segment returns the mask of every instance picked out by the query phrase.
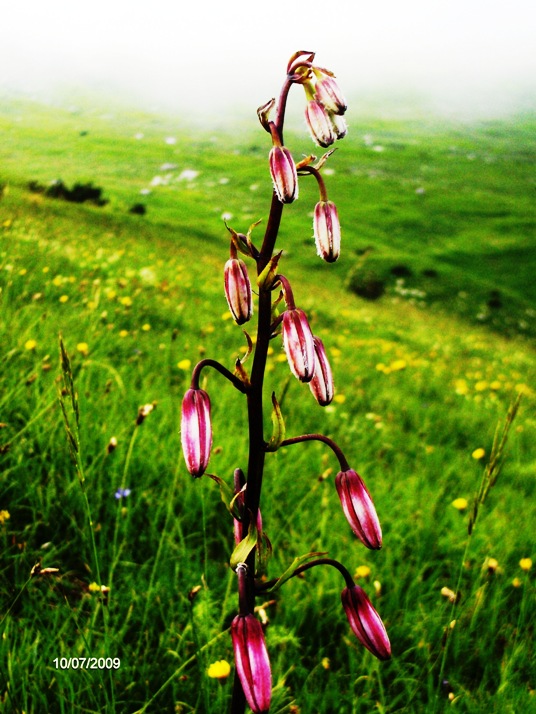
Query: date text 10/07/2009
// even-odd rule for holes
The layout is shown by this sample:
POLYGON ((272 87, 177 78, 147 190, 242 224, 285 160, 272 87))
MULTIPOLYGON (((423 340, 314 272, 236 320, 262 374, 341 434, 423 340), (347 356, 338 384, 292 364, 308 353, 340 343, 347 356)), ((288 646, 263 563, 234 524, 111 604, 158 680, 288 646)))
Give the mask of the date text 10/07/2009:
POLYGON ((105 658, 87 657, 62 657, 53 659, 53 663, 56 669, 101 669, 119 669, 121 665, 120 658, 113 658, 109 657, 105 658))

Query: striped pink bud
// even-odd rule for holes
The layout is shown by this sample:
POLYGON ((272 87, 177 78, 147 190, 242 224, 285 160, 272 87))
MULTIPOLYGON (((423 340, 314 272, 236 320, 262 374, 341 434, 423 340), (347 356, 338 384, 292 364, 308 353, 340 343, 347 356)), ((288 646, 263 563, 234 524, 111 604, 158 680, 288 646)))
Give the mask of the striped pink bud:
POLYGON ((319 102, 325 106, 327 110, 335 114, 340 115, 344 114, 347 108, 347 103, 335 79, 327 74, 323 74, 319 76, 315 85, 315 97, 319 102))
POLYGON ((240 325, 248 321, 251 317, 253 312, 252 292, 246 265, 243 260, 236 258, 230 258, 226 263, 224 269, 224 285, 226 298, 228 303, 229 309, 236 323, 240 325))
POLYGON ((308 127, 312 137, 315 142, 322 147, 327 147, 333 144, 337 138, 332 120, 331 120, 329 111, 319 101, 311 100, 306 104, 305 116, 308 127))
POLYGON ((318 255, 327 262, 335 262, 338 258, 340 254, 341 232, 339 219, 337 209, 334 203, 330 201, 320 201, 315 205, 313 224, 314 235, 318 255))
POLYGON ((288 309, 283 313, 282 330, 283 345, 291 371, 301 382, 310 382, 313 377, 315 365, 315 351, 312 333, 305 313, 299 308, 288 309))
POLYGON ((371 549, 380 549, 382 545, 382 533, 380 523, 371 497, 361 477, 352 469, 338 473, 335 482, 337 491, 347 520, 356 536, 360 539, 365 546, 371 549))
POLYGON ((333 130, 335 134, 337 140, 343 139, 346 136, 348 129, 346 121, 344 117, 336 114, 330 114, 330 118, 332 123, 333 130))
POLYGON ((320 338, 313 336, 313 340, 315 353, 315 364, 313 377, 309 384, 312 394, 321 406, 326 406, 331 403, 334 395, 334 388, 332 372, 325 350, 324 346, 320 338))
POLYGON ((186 392, 182 403, 181 426, 181 440, 184 457, 188 470, 193 477, 201 477, 205 471, 209 460, 212 443, 212 433, 210 412, 211 408, 209 396, 204 390, 191 388, 186 392))
POLYGON ((383 622, 363 589, 357 585, 350 588, 346 587, 342 592, 341 599, 351 628, 358 639, 374 656, 381 660, 388 660, 391 656, 391 645, 383 622))
POLYGON ((269 157, 270 170, 275 190, 278 198, 283 203, 290 203, 298 198, 298 180, 296 166, 289 150, 284 147, 278 146, 273 146, 270 152, 269 157))
POLYGON ((271 669, 263 631, 260 622, 251 614, 246 615, 237 615, 231 625, 231 633, 237 672, 246 699, 254 714, 263 714, 269 711, 271 696, 271 669))

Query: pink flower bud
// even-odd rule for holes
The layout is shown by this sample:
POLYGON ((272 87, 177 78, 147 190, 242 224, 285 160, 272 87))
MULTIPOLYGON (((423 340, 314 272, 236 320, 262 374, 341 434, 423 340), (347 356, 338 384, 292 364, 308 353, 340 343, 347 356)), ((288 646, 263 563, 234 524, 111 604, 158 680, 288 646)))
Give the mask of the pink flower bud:
POLYGON ((333 130, 335 134, 337 140, 343 139, 346 136, 348 129, 346 122, 343 116, 340 116, 336 114, 330 114, 330 118, 332 123, 333 130))
POLYGON ((338 473, 335 481, 338 494, 346 517, 353 531, 366 547, 373 549, 380 549, 382 545, 382 535, 380 523, 371 497, 362 479, 352 468, 338 473))
POLYGON ((182 448, 188 471, 195 477, 201 477, 206 469, 209 460, 212 443, 212 433, 210 411, 210 400, 208 395, 204 390, 191 388, 186 393, 182 401, 181 435, 182 448))
POLYGON ((327 74, 323 74, 319 76, 315 85, 315 97, 320 103, 324 105, 327 110, 337 115, 343 115, 347 108, 347 104, 335 79, 327 74))
POLYGON ((230 258, 226 263, 224 269, 224 285, 226 297, 230 311, 236 323, 240 325, 248 321, 251 317, 253 312, 253 308, 251 287, 246 265, 243 260, 236 258, 230 258))
POLYGON ((337 209, 334 203, 330 201, 320 201, 315 205, 313 225, 314 234, 318 255, 327 262, 335 262, 338 258, 340 254, 341 231, 337 209))
POLYGON ((251 613, 247 615, 237 615, 231 625, 231 632, 237 672, 246 699, 254 714, 262 714, 269 711, 271 696, 271 672, 269 659, 265 643, 264 635, 261 624, 251 613))
POLYGON ((313 336, 305 313, 298 308, 287 309, 283 314, 282 331, 283 344, 291 371, 301 382, 310 382, 313 377, 315 365, 315 354, 313 336))
POLYGON ((308 127, 312 137, 315 142, 322 147, 327 147, 334 143, 337 137, 335 132, 333 123, 331 119, 328 110, 319 101, 311 100, 306 104, 305 116, 308 127))
POLYGON ((282 203, 290 203, 298 198, 298 180, 296 166, 289 150, 284 147, 278 146, 274 146, 271 150, 269 156, 270 171, 277 196, 282 203))
POLYGON ((326 406, 332 401, 334 393, 334 388, 331 368, 322 341, 314 335, 313 340, 315 352, 315 364, 313 377, 309 384, 312 394, 321 406, 326 406))
POLYGON ((382 661, 391 658, 391 645, 383 622, 363 589, 357 585, 350 588, 346 587, 342 592, 341 599, 350 625, 354 633, 361 643, 375 656, 382 661))

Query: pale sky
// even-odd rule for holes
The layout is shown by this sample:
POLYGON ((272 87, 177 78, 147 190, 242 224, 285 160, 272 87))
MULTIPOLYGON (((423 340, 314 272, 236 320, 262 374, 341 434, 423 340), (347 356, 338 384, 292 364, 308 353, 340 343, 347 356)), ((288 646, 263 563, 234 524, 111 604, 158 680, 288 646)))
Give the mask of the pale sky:
POLYGON ((0 0, 0 87, 43 92, 60 83, 112 90, 126 89, 134 99, 168 108, 190 108, 213 112, 241 103, 263 103, 279 89, 289 55, 299 49, 316 51, 318 64, 333 69, 347 95, 357 90, 431 92, 448 103, 488 103, 491 113, 512 96, 536 97, 536 4, 535 0, 295 0, 289 2, 245 0, 147 0, 0 0))

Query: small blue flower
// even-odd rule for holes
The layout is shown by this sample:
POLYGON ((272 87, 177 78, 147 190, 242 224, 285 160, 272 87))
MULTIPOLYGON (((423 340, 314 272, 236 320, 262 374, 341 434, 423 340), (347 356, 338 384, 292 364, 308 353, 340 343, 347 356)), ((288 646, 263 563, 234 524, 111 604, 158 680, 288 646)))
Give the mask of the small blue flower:
POLYGON ((120 488, 116 491, 115 496, 115 498, 119 500, 120 499, 124 497, 126 497, 125 498, 129 496, 131 492, 131 489, 127 488, 120 488))

